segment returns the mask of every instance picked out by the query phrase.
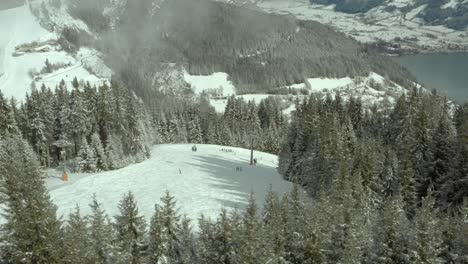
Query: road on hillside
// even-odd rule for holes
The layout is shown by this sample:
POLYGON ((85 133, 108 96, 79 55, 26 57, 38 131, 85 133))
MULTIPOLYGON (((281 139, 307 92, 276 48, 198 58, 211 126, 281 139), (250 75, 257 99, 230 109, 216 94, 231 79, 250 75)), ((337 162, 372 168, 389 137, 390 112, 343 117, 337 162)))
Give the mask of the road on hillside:
POLYGON ((13 8, 18 7, 24 4, 26 2, 23 0, 1 0, 0 3, 0 10, 4 10, 13 8))

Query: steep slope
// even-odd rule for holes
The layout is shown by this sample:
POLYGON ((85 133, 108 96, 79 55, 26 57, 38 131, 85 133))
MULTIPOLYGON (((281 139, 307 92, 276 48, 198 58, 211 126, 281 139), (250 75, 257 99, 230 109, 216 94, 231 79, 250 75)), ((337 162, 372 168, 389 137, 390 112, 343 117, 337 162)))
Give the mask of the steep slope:
POLYGON ((38 88, 43 84, 49 87, 53 88, 63 80, 69 84, 75 77, 79 80, 96 84, 100 84, 110 77, 109 70, 96 62, 96 52, 91 50, 82 49, 75 54, 70 54, 64 51, 58 43, 58 37, 56 32, 50 32, 40 25, 39 21, 31 12, 30 8, 26 3, 18 7, 2 10, 0 10, 0 33, 2 36, 0 39, 0 90, 8 97, 15 97, 20 100, 30 91, 33 80, 38 88), (98 72, 94 75, 88 71, 98 72), (45 65, 47 60, 50 66, 45 65))
POLYGON ((193 219, 197 219, 201 213, 213 218, 219 213, 219 209, 223 207, 230 209, 244 207, 251 191, 255 192, 258 202, 262 203, 270 185, 276 191, 280 193, 290 191, 291 183, 283 180, 276 170, 277 164, 277 157, 270 154, 255 152, 255 156, 258 160, 257 166, 249 166, 250 151, 246 149, 235 148, 212 145, 199 145, 196 152, 191 151, 192 145, 183 145, 158 145, 153 148, 151 158, 139 164, 135 164, 119 170, 92 174, 70 174, 70 182, 63 183, 58 177, 60 173, 53 174, 47 181, 52 199, 58 207, 58 214, 66 216, 78 205, 84 213, 89 213, 88 205, 94 192, 103 205, 109 215, 113 217, 117 212, 117 203, 125 192, 131 191, 135 194, 142 214, 149 220, 154 211, 154 205, 167 189, 176 197, 183 212, 193 219), (242 171, 237 171, 235 167, 242 167, 242 171))
MULTIPOLYGON (((331 28, 315 22, 297 20, 290 16, 272 15, 250 9, 208 0, 174 0, 170 1, 154 0, 132 1, 87 1, 80 2, 68 1, 68 12, 77 20, 84 21, 89 31, 81 30, 81 34, 88 35, 87 40, 97 38, 83 44, 95 47, 106 55, 106 63, 114 70, 117 78, 144 98, 150 98, 148 91, 168 86, 165 82, 161 83, 154 80, 164 79, 161 72, 166 76, 168 65, 176 64, 182 66, 192 75, 210 75, 214 73, 226 73, 233 84, 237 94, 253 93, 278 92, 279 87, 304 82, 307 78, 322 77, 342 77, 367 76, 371 71, 384 75, 401 84, 412 84, 406 80, 413 79, 408 72, 390 60, 380 57, 376 53, 343 34, 337 33, 331 28)), ((84 45, 79 41, 74 41, 76 46, 84 45)))

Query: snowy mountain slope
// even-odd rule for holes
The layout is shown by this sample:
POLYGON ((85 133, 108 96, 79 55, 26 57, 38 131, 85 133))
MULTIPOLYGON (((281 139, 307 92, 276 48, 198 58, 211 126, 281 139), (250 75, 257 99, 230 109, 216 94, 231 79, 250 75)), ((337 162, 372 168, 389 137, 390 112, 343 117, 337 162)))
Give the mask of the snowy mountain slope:
POLYGON ((149 220, 154 210, 154 205, 167 189, 176 197, 181 210, 191 218, 196 219, 202 214, 212 217, 216 216, 221 208, 243 208, 251 191, 254 191, 259 202, 262 203, 270 185, 276 191, 280 193, 290 191, 291 183, 283 180, 276 170, 277 162, 277 157, 270 154, 255 152, 255 156, 258 160, 258 166, 249 166, 250 151, 246 149, 219 146, 215 145, 198 145, 198 151, 191 152, 192 145, 182 144, 178 145, 158 145, 153 148, 151 158, 141 163, 132 165, 119 170, 92 174, 70 174, 70 182, 63 183, 58 177, 60 173, 48 179, 47 182, 52 200, 58 207, 58 215, 67 215, 78 205, 84 213, 89 213, 88 205, 94 192, 98 199, 103 205, 110 217, 117 213, 117 204, 124 193, 131 191, 135 194, 141 213, 149 220), (242 166, 242 172, 235 171, 238 166, 242 166), (229 148, 232 152, 222 151, 229 148))
POLYGON ((60 1, 60 6, 55 6, 48 0, 35 0, 28 2, 34 12, 34 14, 41 22, 45 27, 55 32, 61 32, 65 28, 70 28, 90 33, 88 26, 83 21, 73 18, 68 11, 68 7, 65 3, 65 1, 60 1))
MULTIPOLYGON (((372 43, 387 42, 390 53, 394 49, 406 51, 430 52, 468 50, 468 30, 456 30, 449 28, 443 23, 427 23, 420 17, 427 13, 427 5, 419 5, 421 1, 407 0, 387 0, 380 5, 364 13, 352 14, 335 11, 333 5, 311 4, 309 0, 264 0, 257 3, 257 7, 267 12, 292 15, 302 20, 312 20, 329 25, 361 42, 372 43)), ((451 5, 464 5, 463 8, 468 8, 468 1, 449 1, 444 7, 451 5)))
POLYGON ((8 97, 15 97, 18 99, 22 99, 30 89, 33 78, 36 80, 36 88, 43 84, 49 87, 54 88, 62 79, 69 83, 76 77, 80 80, 84 80, 93 84, 99 84, 106 80, 110 76, 109 71, 104 65, 97 62, 96 55, 92 54, 88 51, 78 52, 77 58, 71 55, 62 50, 57 43, 57 37, 56 33, 48 31, 40 25, 35 16, 32 14, 27 4, 19 7, 0 11, 0 44, 0 90, 8 97), (52 64, 63 64, 64 66, 52 72, 40 74, 40 71, 44 68, 46 59, 52 64), (103 79, 92 74, 86 69, 93 69, 93 67, 103 69, 103 79))
MULTIPOLYGON (((408 90, 376 73, 372 72, 367 76, 360 76, 353 78, 348 77, 340 78, 309 78, 303 83, 288 86, 282 88, 290 89, 292 93, 288 95, 252 94, 236 95, 236 97, 240 97, 247 101, 253 100, 257 103, 270 96, 276 97, 283 101, 285 106, 283 113, 289 115, 294 109, 294 102, 297 97, 306 97, 309 95, 301 95, 301 93, 294 93, 294 90, 306 91, 310 94, 313 94, 324 97, 328 94, 333 96, 338 92, 345 101, 352 97, 360 97, 364 106, 370 107, 377 103, 385 103, 381 106, 389 107, 393 106, 399 96, 408 90)), ((215 107, 216 111, 223 113, 227 103, 227 98, 223 97, 213 97, 210 101, 211 105, 215 107)))

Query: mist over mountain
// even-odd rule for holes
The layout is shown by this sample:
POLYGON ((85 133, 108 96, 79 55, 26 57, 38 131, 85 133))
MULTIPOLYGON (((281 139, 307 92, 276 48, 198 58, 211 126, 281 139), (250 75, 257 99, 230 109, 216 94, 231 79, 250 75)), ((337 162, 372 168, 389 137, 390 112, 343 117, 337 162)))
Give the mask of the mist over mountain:
POLYGON ((409 84, 412 78, 408 72, 387 58, 380 56, 364 45, 317 22, 298 20, 292 17, 268 14, 224 3, 205 0, 139 1, 116 1, 110 2, 101 1, 83 1, 70 3, 70 13, 75 17, 85 22, 95 37, 82 37, 90 34, 66 32, 65 36, 74 46, 87 45, 95 46, 106 55, 106 61, 122 80, 129 86, 141 89, 152 89, 154 74, 165 68, 167 63, 176 63, 182 65, 192 74, 206 75, 215 72, 227 72, 237 88, 237 93, 244 93, 272 91, 279 87, 303 82, 306 78, 325 77, 366 76, 372 71, 403 85, 409 84))

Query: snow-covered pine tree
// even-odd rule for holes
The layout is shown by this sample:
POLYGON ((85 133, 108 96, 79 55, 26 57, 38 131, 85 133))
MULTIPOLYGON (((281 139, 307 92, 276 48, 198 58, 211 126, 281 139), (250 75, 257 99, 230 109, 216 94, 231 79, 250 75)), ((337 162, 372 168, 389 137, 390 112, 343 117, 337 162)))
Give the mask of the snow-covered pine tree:
POLYGON ((200 120, 196 114, 195 116, 191 117, 191 119, 188 123, 187 125, 188 141, 190 143, 199 144, 203 143, 203 138, 202 131, 200 125, 200 120))
POLYGON ((198 259, 200 263, 215 263, 216 255, 215 248, 213 240, 214 236, 215 227, 214 223, 207 218, 203 214, 198 220, 198 224, 199 230, 197 236, 196 250, 198 253, 198 259))
POLYGON ((430 185, 436 197, 436 203, 442 206, 443 202, 442 199, 443 195, 442 190, 442 186, 452 172, 455 163, 453 157, 456 157, 453 135, 449 121, 448 116, 445 114, 439 121, 439 123, 433 134, 433 142, 431 147, 432 157, 431 168, 428 174, 428 180, 430 181, 430 185))
POLYGON ((215 225, 213 241, 213 249, 215 253, 214 263, 225 264, 235 263, 234 262, 236 251, 233 241, 233 227, 232 222, 226 210, 223 208, 220 214, 215 225))
POLYGON ((75 209, 71 214, 70 212, 66 225, 64 229, 63 240, 64 253, 63 262, 72 264, 79 263, 92 263, 90 259, 87 258, 90 256, 91 249, 90 244, 90 239, 87 225, 87 221, 81 216, 79 207, 77 205, 75 209))
POLYGON ((89 121, 89 116, 90 114, 86 106, 85 102, 86 98, 84 98, 83 92, 78 88, 72 91, 70 98, 70 124, 71 137, 75 145, 75 154, 80 150, 80 144, 83 143, 82 137, 88 137, 90 133, 91 128, 91 124, 89 121))
POLYGON ((282 204, 278 195, 278 194, 272 191, 272 187, 270 185, 270 189, 266 196, 263 210, 262 215, 262 220, 264 229, 268 231, 266 235, 267 248, 269 252, 269 262, 274 263, 285 263, 284 255, 286 240, 286 230, 282 204))
POLYGON ((78 153, 78 159, 79 157, 78 166, 78 171, 83 172, 95 172, 97 167, 97 162, 96 158, 95 151, 89 146, 85 137, 83 137, 81 142, 80 145, 80 149, 78 153))
POLYGON ((257 205, 255 199, 254 193, 251 193, 248 204, 243 216, 242 221, 242 233, 236 235, 240 237, 240 247, 238 248, 240 261, 243 263, 267 263, 268 255, 265 238, 262 226, 259 218, 257 205))
POLYGON ((384 204, 382 209, 379 213, 378 217, 374 225, 374 246, 373 250, 374 256, 374 261, 377 263, 389 264, 396 263, 411 263, 409 248, 414 238, 411 236, 410 227, 410 223, 407 218, 406 213, 403 207, 404 202, 401 196, 396 195, 389 198, 384 204))
POLYGON ((119 250, 119 259, 125 263, 137 264, 142 263, 143 259, 145 244, 146 240, 145 235, 146 224, 143 216, 140 216, 134 195, 130 192, 129 192, 123 196, 123 197, 119 204, 119 214, 115 216, 115 229, 117 233, 117 242, 119 250))
POLYGON ((414 219, 413 218, 414 224, 415 240, 412 250, 416 253, 413 257, 413 261, 420 263, 440 263, 443 261, 440 257, 443 250, 442 230, 441 230, 437 216, 436 208, 434 210, 435 200, 430 191, 427 196, 423 198, 421 207, 417 209, 414 219))
POLYGON ((0 138, 4 137, 8 131, 8 127, 12 125, 10 120, 9 119, 10 111, 10 107, 2 92, 0 90, 0 138))
MULTIPOLYGON (((160 246, 154 245, 151 247, 159 247, 161 254, 159 258, 161 263, 179 263, 181 256, 181 252, 185 249, 181 248, 179 234, 181 229, 180 222, 180 217, 174 196, 169 195, 171 194, 167 190, 165 194, 161 199, 161 204, 160 208, 156 210, 154 217, 153 233, 156 234, 160 231, 160 246)), ((158 239, 156 239, 151 242, 156 243, 158 239)))
POLYGON ((159 264, 164 257, 164 254, 166 250, 166 245, 163 244, 162 223, 161 224, 160 210, 158 205, 155 205, 155 211, 151 219, 149 231, 148 248, 148 263, 155 264, 159 264))
POLYGON ((105 158, 104 165, 109 169, 117 169, 122 167, 124 163, 122 160, 123 159, 123 155, 120 140, 117 136, 111 135, 109 135, 106 142, 104 151, 105 153, 105 158))
POLYGON ((106 161, 106 157, 104 148, 98 134, 94 133, 91 137, 91 148, 95 154, 96 162, 96 166, 97 170, 106 170, 108 169, 108 165, 106 161))
POLYGON ((24 140, 17 136, 0 140, 0 203, 3 209, 2 215, 5 221, 1 226, 0 236, 1 240, 0 246, 1 258, 8 263, 60 263, 61 251, 60 242, 60 224, 56 216, 56 208, 52 203, 46 189, 39 169, 39 165, 32 150, 24 140))
POLYGON ((195 236, 191 225, 191 221, 188 217, 184 215, 181 219, 181 225, 179 230, 177 236, 179 240, 179 249, 180 247, 179 256, 179 262, 177 263, 184 264, 188 264, 197 263, 197 258, 195 244, 195 236))
POLYGON ((98 202, 95 194, 94 194, 91 202, 89 205, 91 209, 91 215, 87 216, 87 221, 89 224, 89 244, 90 248, 89 257, 90 263, 103 264, 111 263, 115 252, 112 242, 114 238, 112 227, 107 216, 101 206, 98 202))

